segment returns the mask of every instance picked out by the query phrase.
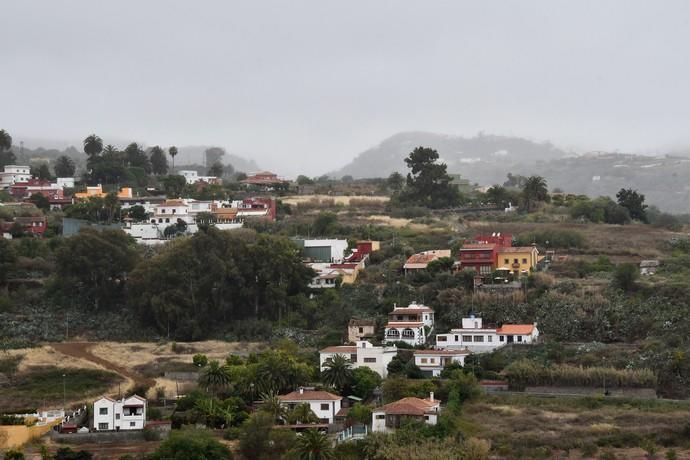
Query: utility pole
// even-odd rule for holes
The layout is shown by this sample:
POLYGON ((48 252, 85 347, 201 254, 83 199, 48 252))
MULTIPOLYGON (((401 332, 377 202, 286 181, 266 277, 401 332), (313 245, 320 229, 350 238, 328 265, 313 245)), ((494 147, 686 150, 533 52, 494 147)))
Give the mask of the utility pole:
POLYGON ((66 386, 65 379, 66 375, 64 374, 62 374, 63 386, 63 413, 65 413, 66 407, 66 386))
POLYGON ((66 324, 65 322, 66 328, 65 337, 65 341, 68 341, 69 339, 69 315, 67 312, 66 317, 66 324))

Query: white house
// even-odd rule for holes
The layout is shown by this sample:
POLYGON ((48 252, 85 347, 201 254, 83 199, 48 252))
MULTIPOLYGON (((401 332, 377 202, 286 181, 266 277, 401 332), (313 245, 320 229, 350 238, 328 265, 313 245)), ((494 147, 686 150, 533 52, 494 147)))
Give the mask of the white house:
POLYGON ((415 363, 422 371, 425 374, 432 377, 438 377, 446 366, 452 363, 457 363, 464 367, 465 359, 470 353, 470 350, 416 350, 414 353, 414 359, 415 363))
POLYGON ((367 367, 376 372, 383 378, 387 378, 387 369, 388 365, 397 354, 398 350, 396 346, 387 347, 383 346, 378 347, 365 340, 356 341, 356 346, 332 346, 320 350, 320 368, 323 372, 326 363, 333 359, 334 355, 341 354, 348 358, 352 364, 354 368, 363 367, 367 367))
POLYGON ((337 263, 342 262, 348 247, 348 240, 334 239, 302 239, 298 238, 293 240, 302 250, 302 254, 305 259, 309 259, 314 262, 324 262, 337 263))
POLYGON ((96 431, 141 430, 145 427, 146 421, 146 416, 147 400, 137 395, 133 395, 129 397, 117 400, 104 396, 94 402, 93 419, 93 426, 96 431))
POLYGON ((462 328, 452 329, 449 333, 436 335, 436 344, 438 348, 457 349, 467 349, 472 352, 480 353, 492 351, 507 344, 516 343, 522 343, 527 344, 535 342, 538 338, 539 334, 536 323, 532 324, 505 324, 499 328, 491 327, 483 327, 482 318, 472 317, 462 319, 462 328))
POLYGON ((402 341, 412 346, 423 345, 433 329, 434 325, 434 312, 431 308, 414 302, 406 307, 399 307, 394 305, 393 311, 389 313, 388 323, 385 326, 385 335, 384 340, 388 342, 393 341, 402 341))
POLYGON ((215 176, 200 176, 196 170, 180 170, 176 174, 183 176, 188 184, 191 185, 201 181, 204 181, 210 183, 215 183, 219 182, 219 178, 215 176))
POLYGON ((435 425, 438 420, 438 416, 440 412, 440 402, 434 398, 433 391, 428 399, 422 399, 414 397, 407 397, 375 409, 372 412, 372 431, 377 432, 390 432, 400 427, 402 423, 409 421, 420 421, 430 425, 435 425))
POLYGON ((334 423, 336 414, 340 411, 342 397, 328 392, 305 388, 301 387, 300 389, 285 395, 278 395, 281 404, 291 409, 301 404, 309 404, 312 411, 319 418, 321 422, 330 424, 334 423))
POLYGON ((31 179, 30 166, 6 165, 4 168, 4 172, 0 172, 0 188, 7 188, 14 184, 18 182, 26 182, 31 179))

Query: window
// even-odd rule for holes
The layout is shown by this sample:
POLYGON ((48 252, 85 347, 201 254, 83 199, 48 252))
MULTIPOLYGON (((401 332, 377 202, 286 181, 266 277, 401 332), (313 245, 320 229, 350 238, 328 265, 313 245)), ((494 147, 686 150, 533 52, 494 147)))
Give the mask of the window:
POLYGON ((522 342, 522 336, 518 335, 517 338, 517 340, 518 342, 522 342))
POLYGON ((106 407, 101 407, 103 408, 99 408, 99 415, 107 415, 108 413, 108 408, 106 407))
POLYGON ((358 330, 361 335, 364 331, 363 332, 363 327, 359 327, 358 330))
POLYGON ((427 362, 427 358, 421 358, 421 362, 422 364, 426 364, 427 362))
POLYGON ((165 209, 161 209, 161 213, 165 213, 167 211, 165 209))
POLYGON ((131 427, 135 427, 136 423, 132 421, 129 426, 131 427))
POLYGON ((457 336, 456 334, 454 337, 455 342, 458 342, 459 338, 458 334, 457 336))
POLYGON ((504 259, 504 263, 507 264, 509 264, 509 259, 505 258, 507 259, 504 259))
POLYGON ((515 265, 516 264, 518 263, 518 259, 516 257, 514 260, 515 265))
POLYGON ((472 342, 472 336, 468 335, 463 335, 462 337, 462 341, 465 342, 472 342))
POLYGON ((430 362, 431 364, 435 364, 435 358, 430 358, 430 362))
MULTIPOLYGON (((446 336, 442 336, 438 335, 436 340, 438 341, 436 342, 445 342, 447 341, 447 337, 446 336)), ((456 339, 457 341, 457 337, 456 335, 456 339)))
POLYGON ((484 336, 479 335, 475 335, 477 336, 474 336, 474 342, 484 342, 484 336))
POLYGON ((374 357, 365 357, 364 359, 364 363, 376 363, 376 358, 374 357))
POLYGON ((527 259, 525 258, 522 259, 522 264, 527 264, 527 259))
POLYGON ((501 335, 500 337, 499 335, 499 340, 500 342, 504 342, 504 340, 505 340, 503 335, 501 335))
POLYGON ((379 420, 381 420, 385 419, 385 414, 377 414, 375 418, 379 420))
POLYGON ((478 323, 476 320, 474 323, 474 328, 478 328, 478 323))
POLYGON ((326 411, 329 410, 329 404, 327 403, 322 403, 321 405, 320 403, 320 408, 322 411, 326 411))
POLYGON ((357 354, 351 354, 350 357, 350 361, 354 363, 358 362, 357 361, 357 354))
POLYGON ((427 415, 425 415, 424 418, 425 420, 429 420, 429 416, 427 415))
POLYGON ((169 217, 168 219, 167 217, 165 220, 166 223, 169 223, 170 221, 169 217))
POLYGON ((107 423, 99 423, 98 426, 98 430, 108 430, 109 428, 109 424, 107 423))
POLYGON ((118 413, 118 414, 115 415, 116 420, 119 420, 121 416, 122 415, 118 413))
POLYGON ((398 315, 397 318, 398 321, 402 321, 403 320, 403 316, 402 315, 398 315))
POLYGON ((493 336, 489 335, 487 337, 487 342, 492 342, 492 337, 493 336))
POLYGON ((492 268, 491 266, 483 265, 481 266, 480 267, 480 274, 483 275, 488 275, 492 273, 492 268))

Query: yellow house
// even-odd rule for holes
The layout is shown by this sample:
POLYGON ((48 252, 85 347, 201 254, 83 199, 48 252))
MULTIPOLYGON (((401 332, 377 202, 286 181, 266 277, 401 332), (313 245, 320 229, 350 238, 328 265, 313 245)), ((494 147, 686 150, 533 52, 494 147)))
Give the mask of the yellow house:
POLYGON ((502 247, 497 250, 497 270, 507 270, 516 275, 528 274, 536 269, 538 258, 538 251, 536 247, 532 246, 525 247, 502 247))
MULTIPOLYGON (((98 197, 103 198, 108 194, 104 192, 101 184, 95 186, 87 186, 86 191, 74 193, 74 199, 80 200, 87 199, 93 197, 98 197)), ((118 193, 118 198, 132 198, 132 189, 129 187, 122 187, 118 193)))

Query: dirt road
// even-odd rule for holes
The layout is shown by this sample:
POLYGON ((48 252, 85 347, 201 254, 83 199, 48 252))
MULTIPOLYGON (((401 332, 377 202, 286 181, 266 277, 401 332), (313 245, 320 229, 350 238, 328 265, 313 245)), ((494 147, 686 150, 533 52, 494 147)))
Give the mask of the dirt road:
POLYGON ((142 386, 148 388, 152 387, 155 383, 155 379, 146 378, 135 373, 128 369, 116 364, 113 362, 95 355, 89 350, 97 344, 93 342, 61 342, 59 343, 51 343, 50 346, 60 353, 70 356, 86 360, 101 366, 122 376, 130 382, 134 386, 138 387, 142 386))

